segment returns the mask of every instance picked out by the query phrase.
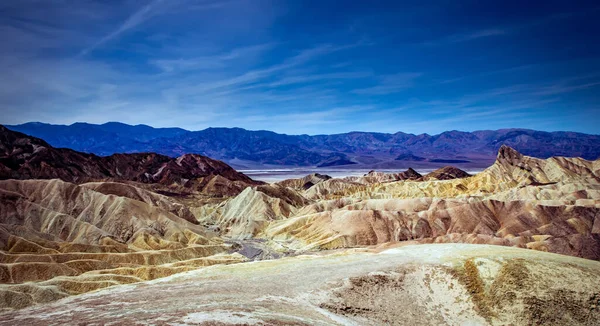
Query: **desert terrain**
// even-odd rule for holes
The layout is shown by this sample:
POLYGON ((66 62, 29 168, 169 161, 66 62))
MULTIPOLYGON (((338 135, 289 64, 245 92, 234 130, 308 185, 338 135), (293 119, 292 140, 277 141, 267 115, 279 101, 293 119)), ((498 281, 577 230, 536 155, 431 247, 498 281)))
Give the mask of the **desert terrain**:
POLYGON ((53 147, 45 141, 0 127, 0 323, 41 325, 127 323, 228 325, 232 324, 303 325, 554 324, 596 325, 600 318, 600 160, 560 157, 543 159, 527 156, 505 145, 499 148, 494 164, 474 175, 450 165, 423 175, 415 170, 376 172, 338 178, 318 173, 271 183, 256 181, 223 163, 201 155, 184 154, 176 158, 151 153, 119 154, 104 157, 53 147))

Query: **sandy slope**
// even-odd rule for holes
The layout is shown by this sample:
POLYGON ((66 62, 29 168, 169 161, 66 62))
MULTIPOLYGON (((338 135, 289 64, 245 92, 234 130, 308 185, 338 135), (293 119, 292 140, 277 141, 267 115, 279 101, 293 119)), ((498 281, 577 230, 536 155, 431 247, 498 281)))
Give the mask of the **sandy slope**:
POLYGON ((57 180, 0 180, 0 284, 0 309, 22 308, 33 304, 49 302, 70 295, 83 293, 118 284, 125 284, 158 278, 215 264, 239 262, 247 259, 239 254, 230 254, 232 247, 214 234, 198 224, 190 210, 166 197, 125 184, 115 183, 101 183, 78 185, 57 180))
POLYGON ((134 323, 222 325, 244 324, 251 325, 394 325, 465 324, 572 324, 595 325, 600 317, 600 262, 520 249, 484 245, 441 244, 399 247, 376 252, 352 250, 323 255, 291 257, 276 260, 221 266, 214 266, 153 281, 116 287, 0 315, 0 324, 54 325, 84 323, 134 323))

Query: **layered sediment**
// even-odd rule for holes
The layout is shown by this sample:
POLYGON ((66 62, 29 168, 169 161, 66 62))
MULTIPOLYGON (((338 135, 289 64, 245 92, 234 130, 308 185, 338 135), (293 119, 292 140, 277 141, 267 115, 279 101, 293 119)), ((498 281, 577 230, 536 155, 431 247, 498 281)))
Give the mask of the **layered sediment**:
POLYGON ((54 148, 39 139, 0 129, 0 305, 5 311, 0 321, 37 324, 60 323, 65 306, 74 309, 73 322, 100 323, 110 318, 123 322, 159 320, 166 323, 285 324, 436 324, 591 324, 598 319, 599 282, 600 238, 600 161, 560 157, 542 159, 526 156, 507 146, 500 147, 495 164, 474 176, 454 167, 444 167, 423 176, 412 169, 395 173, 370 172, 360 177, 333 178, 319 174, 268 184, 254 181, 225 164, 200 155, 184 155, 174 159, 154 154, 118 154, 107 157, 54 148), (98 302, 115 302, 91 313, 79 314, 98 302), (142 297, 154 297, 153 308, 144 310, 142 297), (208 307, 208 298, 224 298, 208 307), (404 306, 402 315, 391 307, 404 306), (274 261, 242 263, 265 258, 274 261), (84 294, 75 301, 69 296, 84 294), (451 305, 447 298, 458 298, 451 305), (39 304, 29 310, 17 310, 39 304))

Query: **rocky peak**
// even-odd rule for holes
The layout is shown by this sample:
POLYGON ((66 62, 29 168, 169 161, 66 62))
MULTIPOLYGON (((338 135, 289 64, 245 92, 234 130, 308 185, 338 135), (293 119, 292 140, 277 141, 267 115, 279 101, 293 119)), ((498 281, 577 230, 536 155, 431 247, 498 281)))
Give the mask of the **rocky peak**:
POLYGON ((464 171, 458 168, 451 166, 447 166, 436 170, 426 175, 422 180, 433 180, 431 179, 440 180, 448 180, 462 178, 470 177, 471 175, 464 171))
POLYGON ((27 149, 37 149, 41 147, 51 147, 48 143, 41 139, 29 136, 19 132, 12 131, 1 125, 0 126, 0 151, 4 155, 8 155, 12 154, 16 152, 20 152, 27 151, 27 149))
POLYGON ((317 173, 313 173, 305 176, 306 177, 295 179, 289 179, 278 182, 277 184, 284 187, 288 187, 299 190, 306 190, 310 188, 315 185, 327 180, 331 179, 331 176, 317 173))
POLYGON ((408 179, 420 178, 422 175, 420 174, 412 168, 410 167, 404 172, 403 173, 406 177, 408 179))
POLYGON ((413 169, 409 167, 406 171, 401 172, 397 173, 386 173, 373 170, 370 171, 361 178, 353 177, 347 177, 346 180, 353 180, 362 183, 387 182, 406 180, 417 180, 423 176, 413 169))
POLYGON ((504 161, 513 162, 522 160, 523 156, 524 155, 520 153, 516 150, 506 145, 502 145, 498 151, 497 158, 498 161, 504 161))

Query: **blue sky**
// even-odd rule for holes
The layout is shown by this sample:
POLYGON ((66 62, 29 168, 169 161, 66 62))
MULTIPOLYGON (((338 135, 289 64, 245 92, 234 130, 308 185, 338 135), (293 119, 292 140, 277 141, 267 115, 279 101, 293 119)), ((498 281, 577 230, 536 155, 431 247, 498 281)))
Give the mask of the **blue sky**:
POLYGON ((195 130, 211 127, 239 127, 295 134, 325 134, 355 131, 434 133, 455 129, 467 131, 518 127, 552 131, 563 130, 600 134, 600 3, 593 1, 301 1, 222 0, 75 1, 4 0, 0 4, 0 72, 0 123, 13 124, 31 121, 66 124, 80 121, 94 123, 111 121, 195 130))

